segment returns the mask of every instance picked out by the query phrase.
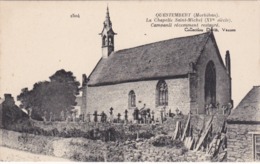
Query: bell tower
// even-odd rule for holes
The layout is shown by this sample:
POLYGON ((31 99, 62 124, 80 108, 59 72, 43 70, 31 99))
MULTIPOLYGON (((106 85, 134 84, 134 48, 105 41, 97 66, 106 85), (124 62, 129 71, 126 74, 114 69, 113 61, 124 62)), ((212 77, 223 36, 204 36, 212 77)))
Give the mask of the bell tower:
POLYGON ((106 17, 104 22, 103 25, 103 29, 101 33, 100 33, 102 40, 102 56, 103 58, 107 58, 114 50, 114 35, 116 35, 117 34, 113 31, 112 27, 112 23, 110 19, 108 6, 107 8, 106 17))

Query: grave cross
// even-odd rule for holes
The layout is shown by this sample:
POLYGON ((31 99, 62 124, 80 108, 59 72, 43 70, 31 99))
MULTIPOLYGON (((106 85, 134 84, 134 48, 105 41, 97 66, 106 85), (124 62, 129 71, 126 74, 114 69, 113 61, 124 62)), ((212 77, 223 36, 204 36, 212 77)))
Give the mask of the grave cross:
POLYGON ((127 121, 128 115, 128 110, 126 108, 125 113, 125 118, 127 121))
POLYGON ((128 112, 126 108, 125 113, 125 123, 129 122, 128 121, 128 112))
POLYGON ((94 122, 97 122, 98 120, 97 115, 98 117, 97 111, 95 111, 93 115, 94 115, 94 122))
POLYGON ((119 123, 121 115, 119 112, 117 116, 118 116, 118 123, 119 123))
POLYGON ((110 115, 114 114, 113 113, 113 108, 111 106, 110 111, 110 115))
POLYGON ((147 123, 150 124, 151 122, 151 115, 149 107, 147 110, 147 123))

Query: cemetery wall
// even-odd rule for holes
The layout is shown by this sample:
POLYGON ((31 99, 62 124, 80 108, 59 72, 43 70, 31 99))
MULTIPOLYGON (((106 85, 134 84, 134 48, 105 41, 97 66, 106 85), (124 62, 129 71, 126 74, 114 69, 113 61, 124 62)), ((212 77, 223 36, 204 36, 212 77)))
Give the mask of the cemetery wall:
POLYGON ((2 136, 2 140, 0 140, 0 146, 5 146, 7 147, 39 154, 52 155, 58 157, 67 158, 78 161, 115 161, 127 161, 131 162, 142 161, 166 161, 172 162, 183 161, 205 161, 210 160, 206 158, 206 157, 204 152, 196 152, 188 151, 183 147, 176 147, 172 148, 164 147, 156 147, 151 144, 151 142, 154 138, 149 139, 145 139, 138 142, 134 141, 129 141, 121 143, 115 142, 103 142, 100 140, 91 140, 83 138, 64 138, 43 136, 39 136, 31 134, 27 134, 4 130, 0 128, 0 136, 2 136))

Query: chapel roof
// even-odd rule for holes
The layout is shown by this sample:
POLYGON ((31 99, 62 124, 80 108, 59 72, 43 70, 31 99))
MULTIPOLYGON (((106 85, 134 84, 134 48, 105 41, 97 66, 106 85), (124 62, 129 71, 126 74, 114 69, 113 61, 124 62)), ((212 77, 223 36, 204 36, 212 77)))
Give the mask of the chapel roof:
POLYGON ((228 118, 228 122, 238 122, 243 123, 241 122, 247 123, 252 122, 250 123, 255 123, 260 122, 260 86, 254 86, 247 94, 238 105, 231 113, 231 114, 228 118))
POLYGON ((167 78, 182 77, 188 74, 190 70, 190 63, 196 63, 204 48, 206 44, 209 37, 213 37, 214 40, 213 32, 208 32, 200 34, 184 37, 170 39, 148 44, 143 45, 136 47, 116 51, 112 53, 109 57, 105 58, 101 58, 96 66, 90 75, 88 85, 91 86, 95 86, 113 84, 135 81, 139 81, 153 79, 167 78))

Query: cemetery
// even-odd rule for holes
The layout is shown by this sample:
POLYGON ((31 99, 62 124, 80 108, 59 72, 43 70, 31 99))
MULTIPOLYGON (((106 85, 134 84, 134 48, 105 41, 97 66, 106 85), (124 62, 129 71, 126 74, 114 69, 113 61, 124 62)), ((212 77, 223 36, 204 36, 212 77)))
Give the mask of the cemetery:
MULTIPOLYGON (((10 130, 1 129, 1 133, 2 139, 0 145, 39 154, 49 155, 79 161, 111 161, 115 162, 122 161, 128 162, 155 161, 166 161, 170 162, 177 161, 225 161, 227 156, 226 147, 226 126, 225 122, 228 115, 224 113, 220 114, 210 112, 205 115, 192 114, 184 115, 177 111, 173 113, 162 113, 161 120, 154 121, 152 111, 150 115, 148 110, 145 112, 138 112, 138 109, 133 112, 134 120, 128 121, 129 115, 128 111, 114 115, 113 110, 109 109, 109 114, 95 112, 84 119, 75 119, 73 115, 60 115, 65 120, 57 121, 52 120, 52 115, 42 121, 38 121, 31 119, 26 120, 6 128, 10 130)), ((222 109, 213 109, 216 111, 222 109)))

